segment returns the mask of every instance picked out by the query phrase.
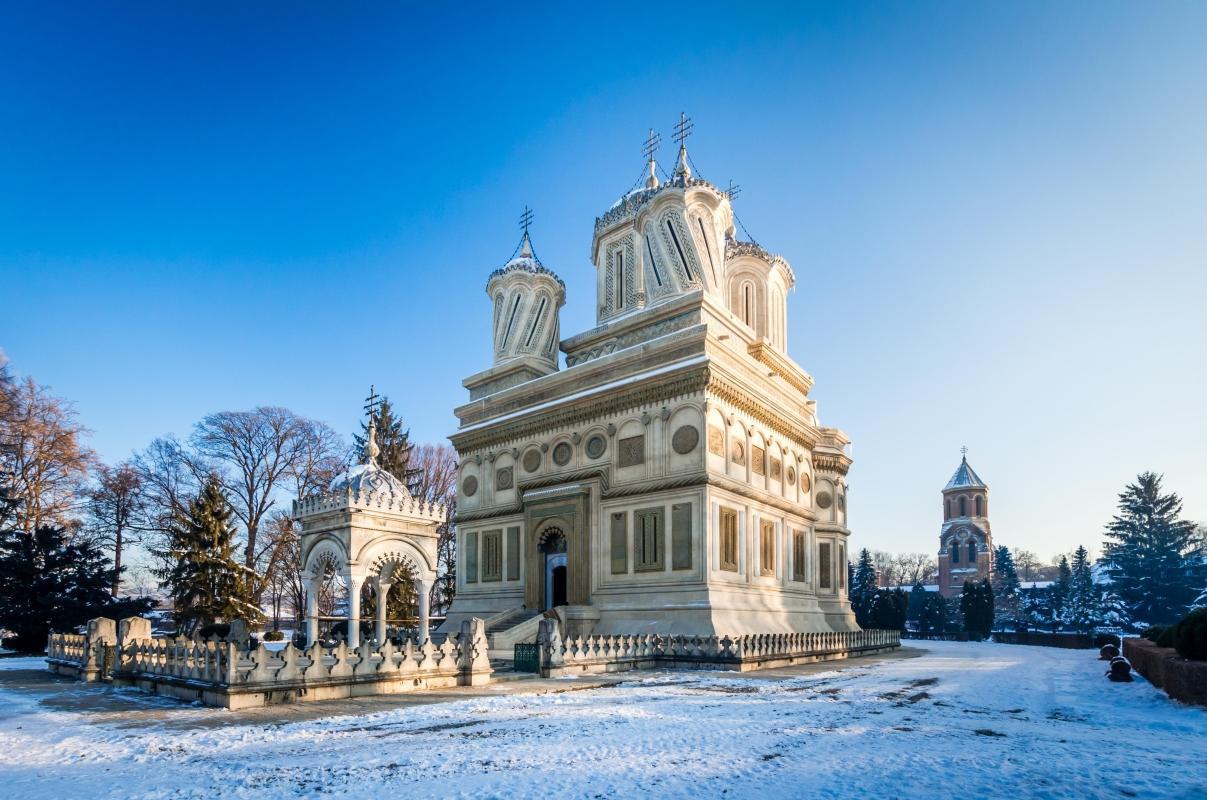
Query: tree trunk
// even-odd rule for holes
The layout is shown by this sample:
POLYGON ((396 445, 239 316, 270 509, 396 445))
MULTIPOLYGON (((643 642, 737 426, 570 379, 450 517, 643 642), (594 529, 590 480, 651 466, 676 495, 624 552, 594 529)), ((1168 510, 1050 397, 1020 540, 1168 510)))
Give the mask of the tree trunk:
POLYGON ((120 591, 122 561, 123 539, 123 531, 121 526, 118 526, 115 531, 114 569, 112 589, 112 597, 117 598, 120 591))

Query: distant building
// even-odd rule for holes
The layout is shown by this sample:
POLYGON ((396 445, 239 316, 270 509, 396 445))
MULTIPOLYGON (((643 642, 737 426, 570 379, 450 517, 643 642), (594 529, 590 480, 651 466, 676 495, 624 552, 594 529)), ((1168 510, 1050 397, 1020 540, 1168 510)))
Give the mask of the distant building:
POLYGON ((958 468, 942 491, 943 503, 943 518, 938 555, 939 590, 945 598, 959 595, 965 582, 981 580, 990 576, 993 560, 993 550, 991 529, 988 517, 988 487, 970 466, 965 454, 958 468))

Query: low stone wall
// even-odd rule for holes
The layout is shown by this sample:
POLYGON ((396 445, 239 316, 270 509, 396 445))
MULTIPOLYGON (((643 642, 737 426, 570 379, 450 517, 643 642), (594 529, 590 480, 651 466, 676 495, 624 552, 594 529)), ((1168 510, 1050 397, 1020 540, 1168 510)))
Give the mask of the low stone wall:
POLYGON ((353 650, 343 644, 329 649, 317 643, 302 651, 289 644, 277 651, 262 644, 249 651, 234 642, 139 638, 116 644, 80 642, 69 635, 53 635, 48 645, 48 668, 59 673, 72 669, 83 679, 89 663, 100 661, 99 678, 158 694, 230 709, 381 694, 391 694, 431 688, 489 683, 491 676, 484 625, 477 619, 464 621, 459 634, 451 634, 439 644, 409 640, 400 648, 387 641, 378 647, 368 640, 353 650))
POLYGON ((1059 633, 1048 633, 1033 631, 1026 632, 996 632, 992 634, 993 641, 1000 643, 1053 647, 1068 649, 1094 649, 1094 637, 1088 634, 1072 633, 1067 632, 1059 633))
POLYGON ((543 619, 538 637, 541 676, 546 677, 663 668, 686 668, 748 671, 867 655, 900 647, 899 631, 870 630, 862 631, 745 635, 737 637, 719 636, 629 635, 562 637, 556 619, 543 619))
POLYGON ((1174 649, 1160 647, 1146 639, 1133 637, 1123 639, 1123 654, 1137 671, 1154 685, 1162 689, 1172 698, 1186 703, 1207 706, 1207 661, 1191 661, 1181 658, 1174 649))

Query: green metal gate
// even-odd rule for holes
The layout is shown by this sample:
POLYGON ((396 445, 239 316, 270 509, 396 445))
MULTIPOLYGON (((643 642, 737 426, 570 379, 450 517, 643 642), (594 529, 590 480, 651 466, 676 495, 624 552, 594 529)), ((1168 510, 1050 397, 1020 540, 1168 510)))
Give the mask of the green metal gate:
POLYGON ((514 646, 514 656, 513 669, 518 672, 527 672, 534 673, 539 672, 539 646, 535 643, 516 643, 514 646))

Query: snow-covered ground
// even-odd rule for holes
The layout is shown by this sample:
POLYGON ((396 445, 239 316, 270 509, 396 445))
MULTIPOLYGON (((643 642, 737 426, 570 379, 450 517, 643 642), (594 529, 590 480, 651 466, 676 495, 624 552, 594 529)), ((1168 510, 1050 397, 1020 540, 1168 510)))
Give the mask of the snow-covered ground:
MULTIPOLYGON (((176 705, 171 701, 124 692, 103 711, 54 709, 55 687, 19 690, 0 680, 0 791, 12 798, 139 798, 294 797, 318 794, 407 797, 722 797, 1033 798, 1207 797, 1207 711, 1176 704, 1141 679, 1129 684, 1111 684, 1092 652, 977 643, 928 642, 921 657, 860 663, 790 678, 725 677, 716 673, 632 674, 632 681, 614 687, 553 694, 498 696, 392 709, 367 715, 322 716, 304 721, 247 724, 223 711, 176 705)), ((0 659, 0 670, 40 668, 36 659, 0 659)), ((98 688, 63 686, 77 700, 98 688)))

